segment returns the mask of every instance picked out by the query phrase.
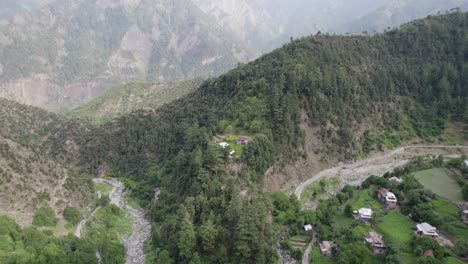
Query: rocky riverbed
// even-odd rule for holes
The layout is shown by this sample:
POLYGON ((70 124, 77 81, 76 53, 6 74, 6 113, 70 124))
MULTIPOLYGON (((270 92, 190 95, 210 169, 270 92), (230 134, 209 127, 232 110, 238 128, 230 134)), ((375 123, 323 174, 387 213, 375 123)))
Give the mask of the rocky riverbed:
MULTIPOLYGON (((126 252, 126 264, 144 264, 146 257, 144 250, 144 244, 151 234, 151 224, 144 210, 130 206, 125 201, 125 187, 123 183, 115 179, 108 179, 98 178, 93 180, 96 183, 105 183, 111 185, 112 189, 109 195, 110 203, 115 205, 129 213, 133 221, 132 226, 132 234, 127 237, 122 238, 126 252)), ((99 208, 96 208, 90 215, 79 224, 75 233, 79 237, 81 237, 82 229, 85 225, 95 214, 99 208)))

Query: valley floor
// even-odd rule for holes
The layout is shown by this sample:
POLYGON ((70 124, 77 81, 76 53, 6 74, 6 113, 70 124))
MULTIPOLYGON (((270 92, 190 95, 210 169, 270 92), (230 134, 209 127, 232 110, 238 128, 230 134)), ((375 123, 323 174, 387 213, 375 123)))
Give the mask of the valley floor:
MULTIPOLYGON (((327 192, 324 197, 318 198, 326 198, 334 195, 340 191, 345 185, 360 186, 366 179, 372 175, 381 176, 387 172, 391 172, 396 168, 404 167, 413 157, 424 155, 437 155, 442 154, 445 158, 454 157, 458 157, 468 153, 468 146, 454 146, 432 145, 417 145, 398 148, 388 153, 377 154, 373 157, 350 164, 343 164, 321 171, 299 185, 294 191, 295 196, 303 203, 305 209, 310 209, 314 210, 318 206, 317 199, 311 197, 310 193, 314 192, 313 187, 323 180, 327 182, 327 192)), ((311 242, 308 247, 303 256, 302 263, 309 264, 309 255, 311 251, 310 247, 313 243, 311 242)), ((282 263, 289 263, 283 259, 282 263)))
MULTIPOLYGON (((130 235, 123 236, 121 239, 125 247, 126 257, 126 264, 140 264, 145 263, 146 256, 144 250, 144 243, 149 238, 151 231, 151 224, 144 211, 140 208, 130 206, 125 200, 124 184, 116 179, 108 179, 99 178, 92 180, 97 184, 104 184, 110 186, 110 189, 108 194, 110 199, 110 204, 115 205, 126 212, 130 217, 132 221, 132 230, 130 235)), ((97 212, 102 207, 97 207, 90 215, 78 224, 75 232, 76 236, 81 237, 83 230, 88 222, 91 222, 97 212)))
POLYGON ((299 185, 294 192, 295 196, 300 200, 303 192, 312 184, 323 179, 325 180, 337 179, 339 183, 338 188, 347 185, 358 186, 371 175, 375 175, 380 176, 387 172, 391 171, 396 168, 404 166, 413 157, 427 154, 428 155, 437 155, 442 154, 445 156, 457 156, 468 153, 468 146, 454 146, 432 145, 416 145, 398 148, 390 152, 377 155, 368 159, 358 161, 354 163, 336 166, 322 171, 299 185))

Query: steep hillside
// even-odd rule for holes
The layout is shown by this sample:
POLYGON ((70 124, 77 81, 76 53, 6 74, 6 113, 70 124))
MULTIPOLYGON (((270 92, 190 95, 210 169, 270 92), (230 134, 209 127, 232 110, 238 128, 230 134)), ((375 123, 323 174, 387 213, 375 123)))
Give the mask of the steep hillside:
POLYGON ((461 8, 462 11, 468 11, 468 0, 446 0, 442 1, 438 0, 391 0, 386 4, 372 12, 357 20, 344 26, 343 32, 347 32, 360 33, 364 31, 371 33, 375 31, 377 32, 381 32, 388 28, 392 28, 415 19, 439 13, 444 13, 454 8, 461 8))
POLYGON ((156 1, 144 0, 136 1, 84 0, 75 1, 57 1, 33 14, 18 16, 8 20, 0 21, 0 96, 23 103, 46 107, 55 110, 76 105, 95 97, 114 84, 139 79, 159 80, 186 79, 206 75, 217 75, 250 58, 251 54, 243 44, 221 27, 209 20, 203 12, 189 0, 175 1, 160 0, 156 1))
POLYGON ((0 98, 0 131, 0 136, 14 141, 22 145, 39 150, 45 155, 53 159, 76 169, 86 168, 92 165, 96 159, 95 155, 103 154, 96 148, 100 139, 100 133, 98 129, 76 120, 71 120, 36 107, 24 105, 15 102, 0 98))
POLYGON ((8 216, 16 220, 19 225, 26 226, 32 223, 34 213, 38 208, 46 206, 53 208, 57 216, 61 217, 65 207, 70 206, 84 210, 88 205, 92 197, 92 183, 90 178, 77 176, 72 170, 49 158, 43 152, 19 144, 15 142, 0 136, 0 214, 8 216))
POLYGON ((173 82, 134 82, 114 87, 108 90, 102 95, 83 105, 67 114, 69 116, 88 120, 96 124, 103 124, 113 119, 137 110, 147 108, 157 109, 163 105, 184 96, 198 88, 203 82, 202 77, 194 80, 173 82))
POLYGON ((338 161, 358 158, 370 152, 392 148, 412 138, 424 140, 438 140, 450 122, 467 123, 468 29, 468 14, 458 12, 448 15, 431 17, 413 22, 395 30, 373 36, 341 36, 317 35, 297 40, 275 51, 204 84, 196 92, 154 111, 142 110, 117 119, 103 127, 107 134, 103 148, 110 151, 103 157, 112 175, 128 177, 128 186, 151 207, 154 224, 153 249, 158 258, 179 262, 202 261, 210 263, 275 263, 277 255, 273 247, 276 240, 271 224, 272 204, 262 191, 266 172, 274 166, 287 167, 299 162, 307 162, 313 154, 324 160, 338 161), (219 147, 217 139, 232 138, 240 135, 249 136, 253 139, 247 146, 239 146, 241 155, 230 157, 227 151, 219 147), (153 200, 152 189, 160 187, 162 192, 158 200, 153 200))

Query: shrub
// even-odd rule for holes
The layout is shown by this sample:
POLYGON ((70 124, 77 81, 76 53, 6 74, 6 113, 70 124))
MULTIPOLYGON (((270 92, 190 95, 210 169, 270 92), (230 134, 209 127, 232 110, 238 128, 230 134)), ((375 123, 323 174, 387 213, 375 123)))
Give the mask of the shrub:
POLYGON ((52 208, 48 207, 42 207, 38 209, 37 209, 35 213, 33 221, 33 225, 40 226, 55 226, 58 220, 55 218, 55 214, 52 208))
POLYGON ((82 219, 83 218, 80 212, 77 208, 73 207, 66 207, 63 213, 63 215, 64 219, 74 225, 79 223, 82 219))

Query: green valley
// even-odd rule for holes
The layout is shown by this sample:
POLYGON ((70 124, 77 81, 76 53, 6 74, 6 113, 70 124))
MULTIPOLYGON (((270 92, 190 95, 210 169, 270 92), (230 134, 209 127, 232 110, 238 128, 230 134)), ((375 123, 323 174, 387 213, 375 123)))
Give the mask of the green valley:
MULTIPOLYGON (((69 113, 69 118, 0 98, 1 198, 19 212, 25 206, 15 200, 26 198, 31 227, 20 228, 10 219, 0 217, 0 262, 13 263, 100 263, 154 263, 276 263, 292 257, 306 262, 339 263, 439 263, 466 260, 468 229, 460 217, 468 188, 465 160, 468 147, 468 14, 456 10, 448 14, 431 16, 373 36, 361 35, 340 36, 321 33, 292 40, 281 48, 214 78, 180 82, 132 82, 113 88, 97 99, 69 113), (78 226, 73 235, 53 236, 54 228, 61 220, 65 227, 78 226), (385 240, 385 248, 370 248, 363 243, 364 235, 371 241, 385 240), (418 229, 421 235, 431 234, 437 227, 439 239, 414 235, 416 224, 427 223, 418 229), (316 247, 323 240, 328 251, 316 247), (280 182, 276 188, 268 185, 272 181, 280 182)), ((47 69, 60 80, 80 80, 106 71, 109 65, 91 50, 72 48, 64 59, 63 70, 47 69), (81 55, 91 56, 98 61, 84 59, 81 55)), ((160 8, 175 5, 170 0, 146 10, 143 0, 132 11, 142 15, 136 23, 146 36, 156 37, 155 24, 178 20, 195 27, 210 20, 181 11, 178 6, 163 12, 160 8), (156 21, 151 14, 158 12, 165 19, 156 21)), ((171 66, 172 59, 185 64, 201 65, 195 58, 205 57, 203 38, 196 38, 197 48, 178 47, 188 53, 152 54, 154 68, 145 69, 142 73, 197 75, 184 66, 171 66)), ((77 4, 63 7, 103 11, 102 16, 87 27, 125 35, 127 9, 109 7, 109 1, 86 1, 90 6, 77 4)), ((24 56, 25 61, 11 63, 20 75, 42 60, 34 56, 24 56)), ((197 70, 217 70, 235 61, 229 58, 197 70)), ((90 38, 99 45, 115 43, 96 33, 90 38)), ((69 44, 79 46, 91 36, 78 34, 69 44)), ((170 36, 158 31, 164 44, 175 45, 170 36)), ((15 214, 5 213, 26 227, 15 214)), ((202 31, 216 39, 217 34, 202 31)), ((207 49, 217 51, 221 44, 207 49)), ((64 27, 74 29, 73 22, 64 27)))

